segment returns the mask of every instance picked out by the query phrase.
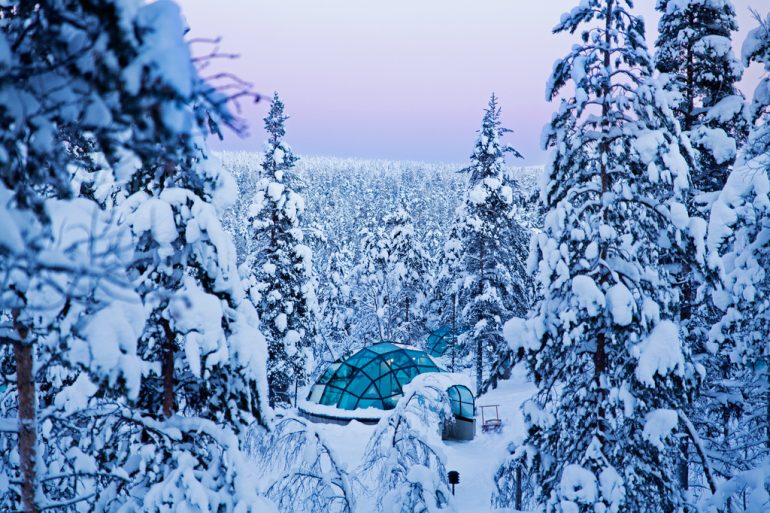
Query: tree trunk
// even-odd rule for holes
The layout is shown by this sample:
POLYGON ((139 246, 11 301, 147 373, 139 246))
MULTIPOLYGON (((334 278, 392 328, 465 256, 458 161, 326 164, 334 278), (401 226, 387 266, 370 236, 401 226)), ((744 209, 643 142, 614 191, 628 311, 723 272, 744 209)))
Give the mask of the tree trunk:
MULTIPOLYGON (((610 152, 608 139, 609 135, 609 120, 611 84, 611 66, 612 24, 614 5, 614 0, 608 0, 605 20, 605 48, 603 52, 603 64, 607 72, 602 88, 602 135, 601 149, 602 155, 600 167, 602 196, 609 191, 609 178, 607 170, 607 159, 603 156, 608 156, 610 152)), ((608 367, 608 360, 606 350, 606 333, 598 333, 596 350, 593 356, 594 372, 594 381, 597 392, 597 419, 596 434, 600 441, 604 444, 604 411, 603 404, 605 396, 601 377, 608 367)), ((600 244, 602 261, 607 259, 607 242, 600 244)), ((608 219, 608 210, 605 205, 602 214, 603 219, 606 223, 608 219)), ((600 278, 600 285, 606 281, 606 275, 602 274, 600 278)))
MULTIPOLYGON (((693 45, 689 42, 687 48, 686 65, 687 67, 686 90, 687 110, 684 117, 684 131, 688 132, 691 130, 694 123, 694 98, 695 94, 694 87, 694 62, 693 45)), ((694 14, 690 11, 688 18, 690 26, 694 25, 694 14)))
MULTIPOLYGON (((684 341, 694 349, 692 342, 692 327, 690 324, 692 317, 692 307, 694 303, 694 292, 691 283, 691 266, 685 261, 683 265, 682 290, 682 303, 679 316, 681 324, 686 328, 688 335, 684 341)), ((689 440, 683 437, 680 441, 678 469, 680 487, 683 492, 689 491, 689 440)))
MULTIPOLYGON (((457 294, 455 293, 452 298, 452 331, 451 364, 451 371, 455 372, 456 346, 457 339, 456 338, 456 310, 457 294)), ((770 401, 768 404, 768 408, 770 408, 770 401)))
MULTIPOLYGON (((483 341, 482 337, 477 337, 476 344, 476 386, 477 394, 480 394, 482 389, 483 373, 483 341)), ((480 255, 479 264, 480 268, 479 277, 479 294, 482 295, 484 291, 484 239, 482 238, 480 242, 480 255)))
POLYGON ((515 490, 515 508, 518 512, 522 510, 522 470, 520 465, 517 465, 515 472, 515 483, 516 481, 515 490))
MULTIPOLYGON (((21 487, 22 510, 26 513, 37 513, 39 509, 36 503, 37 478, 36 467, 37 456, 36 451, 36 427, 36 399, 35 384, 33 376, 33 365, 34 367, 32 345, 23 341, 15 341, 14 346, 14 352, 16 363, 19 411, 18 441, 19 459, 22 480, 21 487)), ((21 337, 25 338, 26 332, 21 337)))
POLYGON ((680 440, 680 459, 678 465, 678 470, 681 491, 686 492, 689 488, 689 440, 683 436, 680 440))
POLYGON ((162 368, 163 390, 163 415, 166 419, 170 417, 175 413, 174 400, 174 358, 175 352, 174 343, 175 339, 174 334, 167 319, 161 319, 161 325, 164 332, 164 336, 162 346, 162 368))

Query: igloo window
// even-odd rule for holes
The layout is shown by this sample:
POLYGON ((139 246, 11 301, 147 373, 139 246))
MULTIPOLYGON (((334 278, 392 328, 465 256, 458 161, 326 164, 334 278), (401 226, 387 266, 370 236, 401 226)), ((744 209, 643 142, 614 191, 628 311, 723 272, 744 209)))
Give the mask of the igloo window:
POLYGON ((455 385, 446 390, 449 396, 453 414, 458 418, 473 419, 475 415, 475 401, 472 392, 466 387, 462 385, 455 385))

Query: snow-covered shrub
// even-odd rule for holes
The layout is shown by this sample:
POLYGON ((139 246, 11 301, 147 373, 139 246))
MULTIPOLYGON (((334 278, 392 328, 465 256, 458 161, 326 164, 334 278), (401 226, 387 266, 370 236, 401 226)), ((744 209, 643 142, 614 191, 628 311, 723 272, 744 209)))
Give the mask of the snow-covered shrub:
POLYGON ((536 506, 535 497, 535 483, 531 475, 524 448, 510 443, 508 449, 509 454, 505 461, 499 466, 494 475, 495 487, 491 500, 492 505, 497 508, 510 508, 522 511, 532 510, 536 506))
POLYGON ((381 420, 367 445, 364 460, 354 473, 357 479, 356 484, 364 488, 358 494, 361 511, 379 511, 385 513, 438 512, 450 507, 450 495, 444 456, 440 451, 442 429, 445 423, 453 420, 450 401, 446 391, 447 383, 439 374, 427 373, 418 376, 404 388, 404 394, 391 414, 381 420))
POLYGON ((281 513, 301 512, 306 513, 353 513, 357 511, 347 472, 337 462, 335 456, 316 430, 306 421, 292 417, 279 418, 269 430, 255 425, 247 435, 244 450, 256 468, 254 485, 266 496, 273 500, 281 513))
POLYGON ((115 465, 115 479, 105 478, 106 484, 94 504, 98 511, 131 511, 153 513, 168 513, 180 511, 191 511, 227 513, 263 513, 275 510, 271 502, 258 494, 257 475, 253 464, 240 449, 238 437, 230 428, 199 418, 175 416, 161 421, 137 415, 130 409, 116 406, 106 425, 106 436, 100 449, 104 453, 103 458, 115 465))
MULTIPOLYGON (((709 269, 715 274, 711 300, 720 316, 709 333, 708 342, 709 351, 720 358, 722 365, 718 368, 707 406, 721 416, 713 415, 703 435, 707 442, 708 459, 703 466, 712 466, 725 480, 710 479, 709 493, 700 497, 706 511, 716 511, 728 505, 733 511, 760 512, 770 508, 770 403, 770 349, 768 345, 770 314, 770 289, 768 235, 770 228, 770 146, 768 137, 770 96, 767 92, 770 80, 766 76, 758 85, 751 108, 753 124, 747 144, 712 207, 706 242, 709 269)), ((770 17, 749 33, 743 48, 744 65, 754 61, 770 69, 770 17)))

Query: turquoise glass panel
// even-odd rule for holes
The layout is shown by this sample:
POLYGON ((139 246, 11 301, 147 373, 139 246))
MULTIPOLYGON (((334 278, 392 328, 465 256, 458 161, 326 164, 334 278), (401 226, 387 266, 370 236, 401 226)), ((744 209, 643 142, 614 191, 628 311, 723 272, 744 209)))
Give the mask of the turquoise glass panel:
POLYGON ((326 405, 349 410, 371 406, 384 409, 391 409, 403 395, 403 387, 414 379, 419 373, 440 371, 434 361, 423 351, 386 342, 372 345, 357 352, 346 360, 334 363, 325 371, 312 389, 308 399, 326 405))
POLYGON ((359 400, 357 396, 353 395, 347 391, 342 393, 337 406, 339 409, 351 410, 355 409, 359 400))

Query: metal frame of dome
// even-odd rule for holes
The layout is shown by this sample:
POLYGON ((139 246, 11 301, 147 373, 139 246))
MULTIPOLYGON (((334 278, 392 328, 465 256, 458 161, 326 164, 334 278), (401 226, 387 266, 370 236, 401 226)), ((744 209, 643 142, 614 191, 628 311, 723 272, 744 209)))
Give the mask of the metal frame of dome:
POLYGON ((416 348, 388 342, 381 342, 361 349, 350 357, 333 363, 312 387, 307 398, 308 401, 345 410, 351 410, 370 407, 386 410, 392 409, 403 395, 403 387, 419 374, 426 372, 440 372, 441 370, 428 354, 416 348))
MULTIPOLYGON (((451 325, 443 325, 430 333, 426 340, 426 351, 433 357, 440 357, 444 356, 451 345, 453 337, 451 325)), ((465 331, 459 328, 454 335, 456 337, 463 333, 465 331)))

